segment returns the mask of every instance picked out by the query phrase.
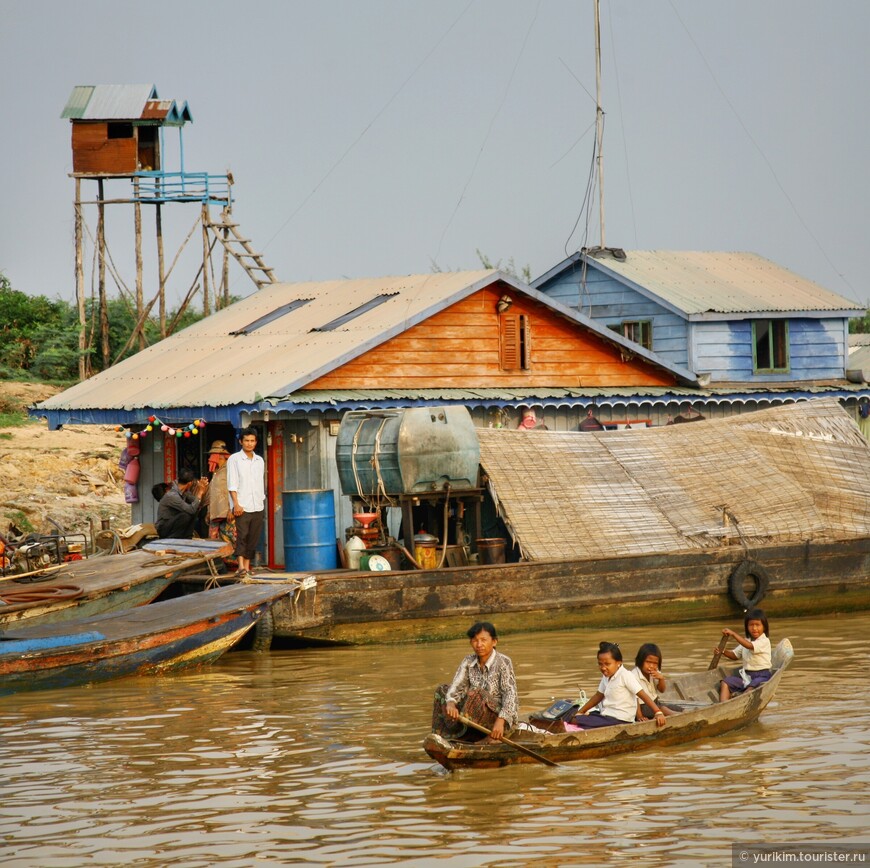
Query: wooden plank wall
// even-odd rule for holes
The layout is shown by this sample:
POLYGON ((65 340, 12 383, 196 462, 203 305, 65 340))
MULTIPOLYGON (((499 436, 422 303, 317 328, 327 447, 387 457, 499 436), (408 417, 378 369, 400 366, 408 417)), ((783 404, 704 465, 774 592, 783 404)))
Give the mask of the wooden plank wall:
POLYGON ((676 380, 669 373, 637 359, 623 356, 618 348, 576 324, 562 318, 535 301, 523 298, 506 285, 494 284, 457 303, 311 383, 310 389, 349 388, 420 388, 547 387, 673 385, 676 380), (503 370, 500 364, 499 321, 496 305, 503 292, 515 299, 508 315, 526 315, 530 323, 530 366, 528 370, 503 370))
POLYGON ((77 173, 112 174, 126 174, 137 171, 138 161, 136 133, 132 138, 108 139, 108 123, 94 123, 75 123, 71 124, 72 134, 73 171, 77 173))
POLYGON ((604 325, 616 325, 624 321, 652 321, 653 351, 672 364, 689 368, 687 348, 687 322, 684 318, 622 283, 591 268, 587 269, 585 286, 581 286, 581 272, 579 268, 567 271, 540 287, 541 291, 561 303, 579 310, 604 325))
POLYGON ((752 320, 725 322, 701 322, 692 324, 695 370, 711 372, 713 381, 745 382, 786 382, 843 379, 845 372, 847 350, 843 338, 843 320, 839 318, 825 319, 789 318, 789 353, 790 367, 788 371, 772 373, 754 373, 753 368, 752 320))

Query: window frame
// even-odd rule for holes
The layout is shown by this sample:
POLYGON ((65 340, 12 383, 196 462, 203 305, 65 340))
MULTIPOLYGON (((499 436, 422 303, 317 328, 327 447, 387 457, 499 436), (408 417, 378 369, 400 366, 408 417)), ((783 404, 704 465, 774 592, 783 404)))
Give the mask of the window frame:
POLYGON ((653 345, 653 322, 651 319, 643 320, 635 319, 637 320, 623 320, 618 323, 608 325, 609 329, 619 334, 628 340, 638 344, 649 351, 652 351, 653 345), (646 330, 648 338, 648 343, 641 340, 635 340, 628 332, 631 326, 639 326, 643 338, 643 331, 646 330))
POLYGON ((789 319, 754 319, 751 323, 753 373, 786 373, 790 371, 790 336, 789 319), (761 339, 758 333, 758 328, 761 324, 767 326, 767 334, 768 340, 766 365, 760 365, 759 354, 759 343, 761 339), (777 356, 781 353, 784 357, 781 366, 777 364, 777 356))
POLYGON ((512 313, 504 313, 499 315, 499 366, 502 371, 531 371, 531 319, 528 314, 512 313))

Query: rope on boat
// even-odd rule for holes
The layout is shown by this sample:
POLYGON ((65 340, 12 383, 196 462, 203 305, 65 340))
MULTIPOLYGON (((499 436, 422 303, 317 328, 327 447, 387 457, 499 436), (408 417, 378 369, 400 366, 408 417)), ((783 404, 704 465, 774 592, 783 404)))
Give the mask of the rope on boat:
POLYGON ((59 584, 57 585, 32 587, 17 589, 4 589, 0 594, 0 603, 6 604, 0 611, 7 612, 31 607, 41 603, 74 600, 85 594, 83 588, 77 585, 67 584, 59 584))

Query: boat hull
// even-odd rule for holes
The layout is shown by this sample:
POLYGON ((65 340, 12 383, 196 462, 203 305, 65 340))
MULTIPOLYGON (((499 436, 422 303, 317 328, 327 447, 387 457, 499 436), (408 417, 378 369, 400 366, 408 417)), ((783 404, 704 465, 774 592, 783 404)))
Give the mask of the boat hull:
MULTIPOLYGON (((754 722, 773 698, 793 654, 790 642, 784 639, 777 647, 774 659, 779 666, 771 679, 759 688, 739 695, 724 703, 717 702, 719 680, 733 670, 722 667, 702 675, 673 679, 669 692, 680 690, 688 699, 683 702, 672 700, 666 703, 681 712, 668 717, 665 727, 658 727, 654 720, 563 734, 541 734, 522 731, 511 738, 552 762, 559 763, 591 759, 640 750, 677 745, 737 730, 754 722), (696 702, 703 702, 702 707, 692 707, 696 702)), ((424 741, 424 750, 441 765, 450 770, 465 768, 493 768, 521 763, 535 763, 535 759, 503 743, 486 743, 466 744, 447 740, 432 732, 424 741)))
POLYGON ((174 548, 164 549, 165 555, 154 551, 138 550, 122 554, 101 556, 73 562, 37 581, 19 581, 12 576, 0 582, 0 592, 10 589, 38 591, 42 587, 58 585, 74 585, 81 588, 81 595, 73 598, 0 606, 0 631, 26 624, 59 623, 127 609, 149 603, 155 599, 186 570, 196 569, 205 560, 210 560, 228 553, 231 547, 208 541, 197 541, 200 549, 199 558, 181 557, 174 548))
MULTIPOLYGON (((587 560, 559 560, 433 570, 382 572, 336 571, 316 574, 317 584, 279 602, 273 610, 275 635, 294 639, 359 644, 396 641, 396 636, 407 636, 409 627, 421 641, 463 637, 471 620, 484 615, 505 631, 555 630, 577 627, 661 624, 664 603, 668 622, 730 618, 744 611, 729 594, 729 578, 745 557, 740 546, 719 549, 587 560)), ((770 614, 781 617, 870 608, 870 538, 861 538, 821 544, 811 543, 754 547, 751 558, 764 566, 771 582, 763 604, 770 614)))
POLYGON ((290 591, 287 587, 236 585, 165 601, 137 609, 54 625, 41 625, 6 631, 0 640, 0 695, 29 690, 60 688, 102 681, 126 676, 157 674, 201 665, 214 661, 239 641, 276 600, 290 591))

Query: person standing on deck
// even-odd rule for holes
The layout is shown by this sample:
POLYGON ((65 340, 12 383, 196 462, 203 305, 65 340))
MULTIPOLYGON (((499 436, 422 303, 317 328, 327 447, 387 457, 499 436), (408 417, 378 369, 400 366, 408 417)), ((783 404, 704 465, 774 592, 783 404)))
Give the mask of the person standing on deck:
POLYGON ((243 450, 230 456, 227 462, 227 486, 237 530, 236 553, 239 565, 238 576, 243 577, 250 573, 251 562, 254 558, 264 522, 265 490, 265 465, 262 457, 256 454, 257 434, 253 428, 249 427, 242 430, 239 441, 243 450))

